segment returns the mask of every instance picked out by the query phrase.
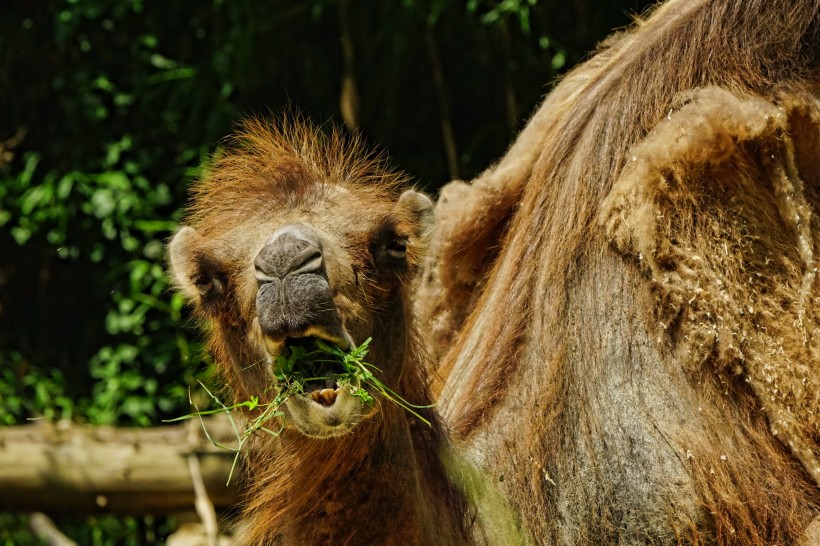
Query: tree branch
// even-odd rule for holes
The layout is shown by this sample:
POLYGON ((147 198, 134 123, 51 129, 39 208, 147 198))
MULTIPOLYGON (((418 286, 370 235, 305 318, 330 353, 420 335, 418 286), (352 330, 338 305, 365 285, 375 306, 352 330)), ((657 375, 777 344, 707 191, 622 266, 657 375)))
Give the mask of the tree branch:
POLYGON ((77 546, 77 543, 64 535, 56 526, 50 518, 42 513, 37 512, 30 515, 29 520, 29 527, 34 535, 41 540, 48 546, 77 546))
POLYGON ((344 71, 341 88, 340 103, 340 108, 344 122, 349 129, 354 130, 359 126, 359 117, 360 101, 356 83, 353 41, 349 16, 349 0, 339 0, 339 23, 344 65, 344 71))
POLYGON ((425 37, 433 71, 433 79, 440 111, 441 127, 445 151, 450 179, 455 179, 459 178, 457 152, 456 145, 446 93, 443 70, 440 57, 433 33, 432 27, 428 26, 425 33, 425 37))

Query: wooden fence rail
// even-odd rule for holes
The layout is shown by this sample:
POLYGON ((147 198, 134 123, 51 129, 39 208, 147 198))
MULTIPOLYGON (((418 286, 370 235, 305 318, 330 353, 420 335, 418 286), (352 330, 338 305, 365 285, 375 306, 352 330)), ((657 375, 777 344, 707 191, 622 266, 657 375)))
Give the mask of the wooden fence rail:
MULTIPOLYGON (((50 514, 80 514, 161 515, 183 512, 201 511, 196 504, 209 503, 219 511, 237 503, 238 468, 230 486, 226 485, 233 460, 233 453, 213 446, 203 433, 198 420, 177 425, 145 429, 81 426, 63 422, 53 423, 39 422, 21 426, 0 428, 0 512, 44 512, 50 514)), ((235 434, 226 419, 210 418, 205 423, 212 437, 228 444, 235 443, 235 434)))

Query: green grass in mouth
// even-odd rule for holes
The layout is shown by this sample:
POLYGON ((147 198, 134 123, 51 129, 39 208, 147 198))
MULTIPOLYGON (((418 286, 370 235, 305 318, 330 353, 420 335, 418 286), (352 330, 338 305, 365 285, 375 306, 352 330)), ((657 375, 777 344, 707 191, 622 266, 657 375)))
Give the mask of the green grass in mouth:
POLYGON ((358 346, 345 351, 319 338, 306 338, 300 342, 287 345, 287 354, 282 354, 275 359, 273 369, 277 384, 270 387, 278 391, 272 402, 262 404, 256 395, 249 400, 230 405, 226 405, 200 382, 201 386, 219 407, 215 409, 201 411, 189 396, 196 411, 190 414, 166 421, 172 422, 221 413, 226 414, 236 435, 237 443, 234 447, 215 441, 202 423, 207 438, 216 446, 236 453, 228 480, 229 484, 240 454, 246 443, 255 433, 262 432, 277 436, 285 429, 285 414, 280 407, 292 396, 303 394, 308 383, 314 381, 326 381, 333 376, 337 386, 360 400, 364 406, 371 407, 375 402, 374 394, 378 394, 385 400, 395 404, 429 426, 431 422, 414 410, 433 407, 412 404, 388 387, 373 374, 382 372, 378 368, 364 360, 369 350, 371 337, 358 346), (252 417, 242 429, 233 417, 234 412, 249 413, 252 417))

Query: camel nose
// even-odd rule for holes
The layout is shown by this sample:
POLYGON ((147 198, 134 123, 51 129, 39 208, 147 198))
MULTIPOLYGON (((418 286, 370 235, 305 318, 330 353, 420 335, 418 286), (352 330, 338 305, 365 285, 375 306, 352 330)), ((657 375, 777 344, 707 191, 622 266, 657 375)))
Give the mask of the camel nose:
POLYGON ((271 235, 257 255, 254 262, 256 279, 261 284, 267 283, 277 279, 283 279, 289 275, 296 275, 306 273, 319 273, 323 268, 323 257, 320 241, 317 233, 311 228, 302 224, 292 224, 279 229, 271 235))

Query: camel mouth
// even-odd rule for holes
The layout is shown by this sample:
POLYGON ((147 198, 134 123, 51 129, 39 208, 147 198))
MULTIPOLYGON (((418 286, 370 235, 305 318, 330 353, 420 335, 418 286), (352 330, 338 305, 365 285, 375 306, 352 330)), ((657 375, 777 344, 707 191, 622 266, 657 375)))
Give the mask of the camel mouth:
POLYGON ((284 389, 296 388, 285 401, 286 413, 292 424, 304 435, 316 438, 327 438, 347 434, 364 418, 369 417, 373 412, 368 410, 373 400, 343 357, 356 347, 350 336, 308 335, 288 337, 275 345, 275 352, 271 351, 272 366, 276 380, 284 389), (371 401, 365 404, 363 397, 371 401))
POLYGON ((361 402, 344 388, 334 390, 333 402, 328 405, 320 401, 313 400, 310 396, 301 395, 293 396, 286 402, 287 412, 293 426, 303 435, 313 438, 331 438, 350 434, 363 419, 369 416, 371 412, 365 412, 361 402))
POLYGON ((291 422, 300 433, 308 437, 318 438, 322 439, 342 436, 351 433, 361 420, 370 416, 373 412, 367 412, 361 401, 350 393, 347 388, 338 386, 334 388, 319 388, 289 397, 285 404, 291 422))
MULTIPOLYGON (((293 372, 304 379, 301 393, 295 394, 322 406, 329 407, 334 405, 342 389, 337 381, 344 370, 340 363, 329 360, 317 364, 312 362, 298 361, 294 364, 293 372)), ((284 343, 285 354, 290 353, 295 346, 305 352, 307 352, 314 348, 318 339, 327 342, 345 351, 350 344, 346 343, 341 344, 337 343, 337 339, 321 336, 306 336, 304 337, 287 337, 284 343)))

